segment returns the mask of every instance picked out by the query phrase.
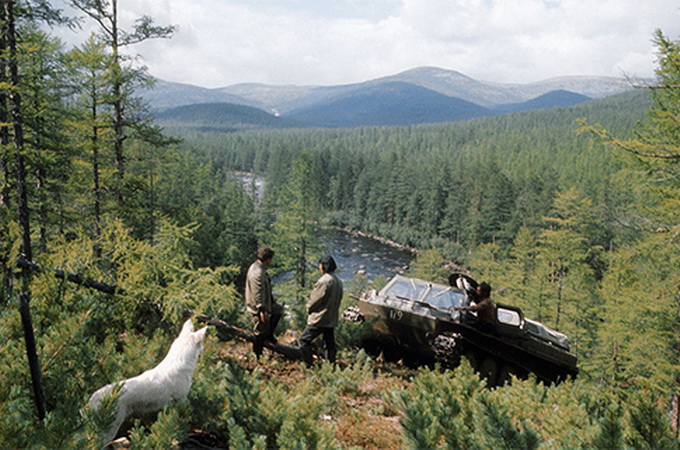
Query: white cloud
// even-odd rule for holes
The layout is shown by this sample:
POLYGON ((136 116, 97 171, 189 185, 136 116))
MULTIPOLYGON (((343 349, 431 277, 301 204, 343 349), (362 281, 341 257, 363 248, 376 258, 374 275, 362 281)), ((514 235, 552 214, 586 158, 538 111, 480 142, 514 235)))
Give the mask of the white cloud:
POLYGON ((658 27, 673 39, 680 33, 680 10, 675 0, 657 0, 641 5, 638 0, 414 0, 182 0, 118 0, 123 26, 128 26, 138 15, 149 14, 160 24, 175 24, 180 27, 172 40, 153 40, 136 47, 153 75, 166 80, 215 87, 244 82, 259 82, 271 84, 325 85, 358 82, 425 65, 455 70, 478 79, 503 82, 528 82, 562 75, 651 76, 656 62, 651 38, 658 27))

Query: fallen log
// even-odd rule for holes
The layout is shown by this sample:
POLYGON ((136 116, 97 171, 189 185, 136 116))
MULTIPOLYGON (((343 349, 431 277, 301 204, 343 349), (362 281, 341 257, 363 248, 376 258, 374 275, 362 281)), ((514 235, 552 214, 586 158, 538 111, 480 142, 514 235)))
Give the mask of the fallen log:
MULTIPOLYGON (((246 341, 251 342, 255 341, 255 334, 237 327, 219 319, 212 318, 204 314, 196 315, 196 318, 199 322, 214 326, 219 329, 246 341)), ((265 342, 264 346, 269 349, 284 356, 285 357, 292 360, 301 360, 301 351, 299 347, 280 343, 265 342)))

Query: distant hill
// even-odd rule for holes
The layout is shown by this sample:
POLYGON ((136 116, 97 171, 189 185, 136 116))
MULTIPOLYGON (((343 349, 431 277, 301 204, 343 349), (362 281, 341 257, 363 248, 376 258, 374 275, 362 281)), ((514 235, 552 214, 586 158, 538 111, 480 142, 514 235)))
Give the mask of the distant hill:
POLYGON ((205 103, 229 103, 238 104, 262 108, 264 106, 256 101, 252 101, 234 94, 187 84, 169 82, 161 80, 155 80, 154 86, 150 89, 139 91, 144 100, 149 103, 154 110, 161 110, 194 104, 205 103))
POLYGON ((282 128, 299 127, 300 125, 288 119, 282 118, 253 107, 228 103, 199 103, 169 109, 155 114, 155 118, 161 125, 190 128, 205 131, 229 132, 247 129, 282 128))
POLYGON ((289 112, 284 116, 298 122, 325 127, 347 127, 381 125, 403 125, 459 121, 489 115, 490 111, 478 105, 456 98, 443 95, 428 89, 403 82, 387 82, 379 84, 364 86, 340 96, 289 112))
POLYGON ((502 105, 493 110, 502 113, 524 111, 556 107, 571 106, 591 100, 589 97, 564 90, 556 90, 542 95, 526 102, 502 105))

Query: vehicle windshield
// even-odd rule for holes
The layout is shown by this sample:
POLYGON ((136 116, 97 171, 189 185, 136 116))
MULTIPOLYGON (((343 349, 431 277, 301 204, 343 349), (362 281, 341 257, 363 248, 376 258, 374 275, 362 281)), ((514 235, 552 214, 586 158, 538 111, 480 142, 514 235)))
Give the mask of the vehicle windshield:
POLYGON ((431 283, 417 279, 398 276, 391 280, 385 288, 381 292, 382 295, 391 296, 404 299, 426 303, 438 309, 449 310, 455 306, 459 306, 465 304, 466 300, 465 294, 459 290, 448 286, 431 283))

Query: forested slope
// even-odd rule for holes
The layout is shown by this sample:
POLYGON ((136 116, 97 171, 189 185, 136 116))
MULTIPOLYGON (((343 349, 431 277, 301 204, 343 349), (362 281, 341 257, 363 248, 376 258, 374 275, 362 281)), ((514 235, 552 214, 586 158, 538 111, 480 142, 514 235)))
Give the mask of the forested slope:
POLYGON ((499 239, 509 242, 521 226, 535 226, 550 208, 555 192, 562 187, 577 185, 595 202, 605 226, 607 203, 621 200, 607 197, 611 192, 609 175, 617 171, 617 161, 601 147, 596 147, 591 136, 578 134, 578 119, 585 118, 615 131, 624 133, 643 117, 649 103, 643 90, 571 107, 533 112, 517 113, 453 124, 384 128, 241 133, 185 136, 189 145, 218 168, 253 172, 266 175, 269 195, 273 197, 286 182, 286 174, 294 157, 304 151, 313 160, 322 182, 318 193, 321 203, 339 224, 379 233, 416 247, 430 247, 432 239, 444 238, 445 254, 453 258, 481 243, 499 239), (452 241, 463 246, 459 252, 451 246, 452 241))
MULTIPOLYGON (((104 385, 133 377, 159 364, 190 312, 216 317, 245 328, 252 326, 243 306, 242 277, 260 244, 274 245, 277 253, 272 273, 290 273, 275 289, 286 308, 283 339, 294 343, 306 321, 306 303, 323 249, 317 237, 321 225, 336 224, 374 232, 417 247, 420 251, 410 273, 436 281, 448 274, 447 259, 466 266, 477 280, 490 280, 495 300, 520 306, 529 316, 568 334, 579 361, 579 379, 548 387, 530 379, 489 391, 467 364, 451 372, 429 367, 416 371, 368 357, 357 348, 366 328, 345 322, 338 327, 339 365, 321 364, 312 370, 268 356, 259 361, 211 327, 187 399, 167 405, 158 415, 128 421, 120 430, 134 448, 224 447, 229 448, 369 447, 570 448, 677 448, 680 374, 678 297, 680 286, 678 137, 680 45, 658 34, 660 87, 572 107, 437 125, 211 133, 194 130, 182 142, 163 133, 135 92, 150 81, 143 68, 124 58, 118 33, 129 38, 169 37, 173 30, 143 16, 129 31, 105 26, 117 17, 109 2, 72 1, 97 27, 97 34, 72 50, 40 29, 39 19, 54 24, 73 24, 43 1, 38 15, 26 3, 4 2, 0 47, 0 170, 0 448, 96 448, 116 409, 115 395, 100 410, 87 406, 91 394, 104 385), (249 171, 266 176, 266 193, 262 204, 233 175, 233 171, 249 171)), ((343 307, 351 305, 362 289, 381 287, 360 277, 346 286, 343 307)))

